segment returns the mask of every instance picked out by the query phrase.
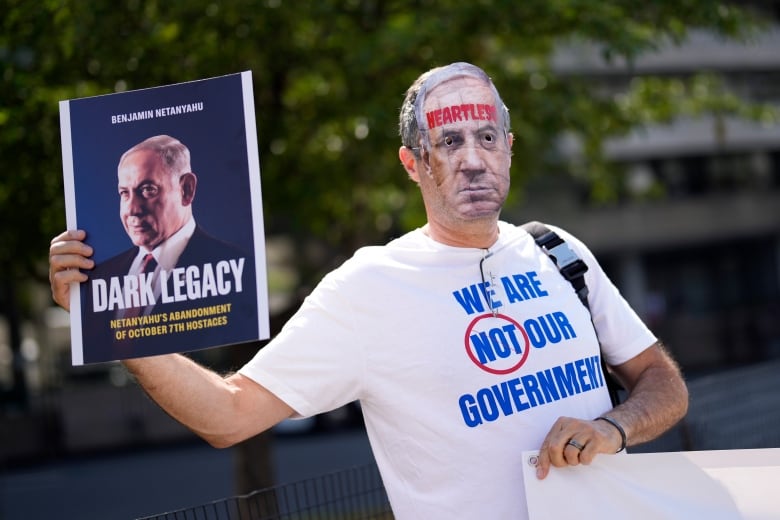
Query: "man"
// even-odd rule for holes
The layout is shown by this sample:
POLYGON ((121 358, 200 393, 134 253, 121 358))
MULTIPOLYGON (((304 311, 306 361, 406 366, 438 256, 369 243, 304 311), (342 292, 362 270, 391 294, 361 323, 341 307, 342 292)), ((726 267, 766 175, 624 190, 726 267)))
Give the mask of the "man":
MULTIPOLYGON (((544 479, 552 466, 589 464, 596 455, 617 453, 624 445, 648 441, 675 424, 687 410, 687 392, 677 367, 603 274, 591 253, 573 237, 557 229, 591 268, 586 275, 594 323, 608 361, 631 395, 613 410, 597 364, 600 349, 588 313, 568 283, 525 231, 498 220, 508 190, 512 140, 508 113, 489 77, 473 64, 456 63, 424 73, 408 91, 401 112, 401 163, 422 192, 428 223, 383 247, 367 247, 325 277, 278 336, 236 374, 223 378, 178 355, 127 361, 126 366, 162 407, 215 446, 229 446, 292 416, 308 416, 360 399, 371 444, 396 518, 523 518, 527 515, 523 490, 521 452, 540 448, 537 476, 544 479)), ((67 303, 68 282, 83 282, 91 264, 79 231, 57 236, 50 252, 52 293, 61 306, 67 303)))
MULTIPOLYGON (((189 149, 177 139, 166 135, 156 135, 136 144, 121 156, 117 170, 120 219, 133 247, 95 266, 90 275, 90 283, 83 284, 85 361, 90 362, 160 353, 171 340, 169 333, 135 340, 116 337, 116 330, 109 325, 114 318, 130 319, 162 312, 168 313, 208 305, 231 304, 232 323, 246 323, 249 330, 257 330, 255 312, 252 304, 256 294, 253 257, 235 246, 214 238, 197 225, 193 215, 193 206, 197 185, 197 176, 192 172, 189 149), (221 290, 186 292, 177 280, 186 280, 185 271, 176 267, 194 269, 198 282, 205 281, 207 273, 214 273, 221 290)), ((183 333, 214 344, 230 343, 251 338, 251 334, 231 335, 221 326, 199 328, 183 333)))

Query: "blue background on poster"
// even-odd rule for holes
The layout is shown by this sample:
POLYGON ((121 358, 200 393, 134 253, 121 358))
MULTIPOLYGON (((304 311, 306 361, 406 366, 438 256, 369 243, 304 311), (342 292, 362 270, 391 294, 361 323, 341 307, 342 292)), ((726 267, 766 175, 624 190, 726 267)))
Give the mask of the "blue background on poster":
POLYGON ((247 251, 254 251, 251 227, 251 206, 243 100, 239 94, 242 90, 240 73, 217 78, 70 101, 70 110, 77 226, 88 231, 87 243, 94 247, 94 260, 100 262, 132 247, 119 218, 119 200, 117 192, 117 166, 120 157, 127 149, 153 135, 167 134, 178 139, 190 149, 192 169, 198 179, 196 195, 193 205, 196 222, 214 236, 237 245, 247 251), (111 116, 200 102, 204 103, 202 111, 129 122, 112 124, 111 116))

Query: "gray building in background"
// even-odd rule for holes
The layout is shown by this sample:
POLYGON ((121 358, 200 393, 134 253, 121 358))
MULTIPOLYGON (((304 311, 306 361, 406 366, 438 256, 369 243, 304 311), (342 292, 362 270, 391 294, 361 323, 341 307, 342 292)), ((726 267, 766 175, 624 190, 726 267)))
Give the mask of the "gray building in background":
MULTIPOLYGON (((606 156, 623 166, 620 191, 623 195, 615 204, 597 206, 589 201, 587 183, 571 174, 540 175, 530 181, 527 191, 535 196, 507 212, 516 221, 535 219, 557 224, 585 240, 626 297, 673 352, 687 372, 712 371, 780 357, 780 125, 727 118, 679 119, 670 124, 638 129, 626 137, 607 143, 606 156), (664 195, 656 198, 645 196, 652 192, 664 195)), ((595 47, 580 46, 560 49, 552 63, 557 74, 585 76, 602 92, 620 94, 634 77, 649 74, 685 78, 705 71, 724 77, 728 89, 750 100, 780 107, 780 26, 776 26, 747 44, 726 43, 708 34, 694 32, 683 47, 669 46, 640 58, 631 67, 604 63, 595 47)), ((575 163, 579 152, 577 141, 565 137, 560 140, 560 154, 575 163)))

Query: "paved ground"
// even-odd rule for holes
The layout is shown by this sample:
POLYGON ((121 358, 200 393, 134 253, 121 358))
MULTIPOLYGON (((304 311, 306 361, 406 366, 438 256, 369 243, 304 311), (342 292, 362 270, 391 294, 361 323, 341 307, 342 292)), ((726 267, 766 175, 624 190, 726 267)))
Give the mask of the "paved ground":
MULTIPOLYGON (((77 520, 127 520, 195 506, 234 495, 233 454, 232 450, 215 450, 204 443, 196 442, 137 452, 77 459, 7 472, 0 476, 0 520, 72 519, 77 520)), ((274 461, 277 483, 288 483, 334 471, 373 462, 367 439, 362 429, 335 433, 278 437, 274 442, 274 461)))

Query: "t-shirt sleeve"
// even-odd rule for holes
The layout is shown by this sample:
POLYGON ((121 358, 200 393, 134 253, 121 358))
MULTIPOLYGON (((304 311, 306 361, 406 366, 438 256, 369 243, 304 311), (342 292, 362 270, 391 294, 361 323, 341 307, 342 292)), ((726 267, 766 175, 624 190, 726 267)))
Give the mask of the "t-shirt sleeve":
POLYGON ((585 280, 589 290, 588 299, 593 322, 607 363, 614 366, 622 364, 639 354, 658 340, 621 294, 605 273, 593 254, 581 241, 567 232, 556 227, 550 226, 568 243, 588 266, 588 270, 585 275, 585 280))
POLYGON ((263 386, 294 409, 299 416, 310 416, 337 408, 359 398, 365 363, 362 348, 356 339, 354 317, 344 284, 337 270, 327 275, 307 298, 297 313, 290 319, 277 336, 257 353, 239 372, 263 386))

